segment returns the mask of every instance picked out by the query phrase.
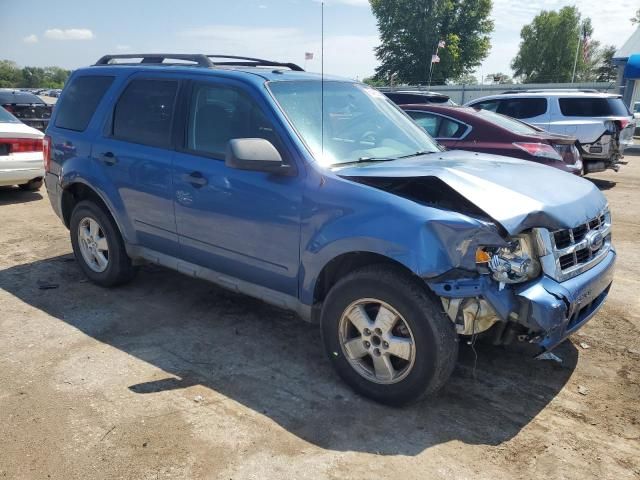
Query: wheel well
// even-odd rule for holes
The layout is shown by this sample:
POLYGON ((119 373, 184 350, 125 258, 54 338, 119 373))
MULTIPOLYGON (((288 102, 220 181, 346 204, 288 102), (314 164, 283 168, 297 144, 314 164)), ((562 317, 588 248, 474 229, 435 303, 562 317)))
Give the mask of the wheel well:
POLYGON ((82 183, 76 183, 66 188, 63 192, 61 203, 63 219, 66 226, 69 228, 70 224, 71 215, 78 202, 85 200, 91 200, 99 206, 104 209, 105 212, 110 214, 110 212, 106 205, 100 197, 94 190, 82 183))
POLYGON ((322 270, 319 276, 314 289, 314 305, 321 303, 334 285, 342 278, 352 272, 366 266, 373 265, 388 265, 405 272, 415 278, 415 274, 408 268, 399 262, 383 255, 369 252, 351 252, 339 256, 331 260, 322 270))

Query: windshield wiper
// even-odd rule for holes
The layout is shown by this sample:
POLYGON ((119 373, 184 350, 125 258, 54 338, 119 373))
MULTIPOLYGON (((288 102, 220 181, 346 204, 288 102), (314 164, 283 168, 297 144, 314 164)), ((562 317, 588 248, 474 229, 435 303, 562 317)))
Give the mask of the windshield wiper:
POLYGON ((405 155, 398 157, 400 159, 414 157, 427 154, 435 153, 436 152, 426 151, 418 151, 416 152, 411 154, 405 155))
POLYGON ((354 160, 346 162, 341 162, 335 163, 330 165, 331 167, 338 166, 350 165, 355 164, 373 162, 380 162, 397 160, 398 157, 370 157, 364 156, 354 160))

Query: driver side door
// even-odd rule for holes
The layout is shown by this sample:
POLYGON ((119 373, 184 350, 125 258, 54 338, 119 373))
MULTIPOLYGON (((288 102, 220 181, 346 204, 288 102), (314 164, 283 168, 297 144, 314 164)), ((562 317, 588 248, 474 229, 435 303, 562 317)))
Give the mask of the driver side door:
POLYGON ((301 167, 292 177, 261 172, 233 169, 224 164, 228 140, 236 138, 265 138, 275 145, 285 162, 293 162, 293 157, 282 141, 283 133, 269 107, 261 97, 236 82, 218 80, 191 83, 185 95, 188 107, 184 117, 186 123, 181 147, 174 157, 173 176, 175 213, 181 256, 184 260, 202 266, 229 277, 229 284, 239 279, 297 297, 297 281, 299 262, 300 218, 304 176, 301 167))

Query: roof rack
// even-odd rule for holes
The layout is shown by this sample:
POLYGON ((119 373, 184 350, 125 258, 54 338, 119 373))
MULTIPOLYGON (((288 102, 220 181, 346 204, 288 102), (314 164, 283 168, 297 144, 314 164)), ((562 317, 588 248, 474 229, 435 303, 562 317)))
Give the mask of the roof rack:
POLYGON ((98 60, 95 65, 114 65, 110 62, 117 59, 133 59, 142 58, 141 62, 137 62, 125 64, 126 65, 150 64, 155 65, 161 64, 168 65, 168 64, 162 62, 167 59, 172 60, 191 61, 199 67, 213 67, 214 65, 206 55, 200 54, 116 54, 114 55, 105 55, 98 60))
POLYGON ((219 66, 236 66, 259 67, 283 67, 288 68, 293 71, 304 71, 301 67, 293 63, 287 63, 261 59, 257 58, 214 54, 209 55, 199 54, 136 54, 133 53, 129 54, 121 54, 105 55, 98 60, 95 65, 167 65, 194 66, 208 68, 219 66), (121 63, 112 64, 112 61, 118 59, 141 59, 141 62, 121 63), (165 63, 165 60, 178 60, 182 62, 192 62, 192 65, 185 63, 165 63), (212 62, 211 58, 224 60, 220 62, 212 62))
POLYGON ((280 62, 251 57, 233 56, 227 55, 209 54, 205 56, 210 59, 215 58, 223 59, 223 62, 214 62, 214 65, 219 66, 238 66, 261 67, 286 67, 293 71, 305 71, 299 65, 292 63, 280 62))
POLYGON ((542 88, 540 89, 514 89, 505 91, 500 93, 501 94, 529 93, 534 93, 557 92, 571 92, 594 93, 603 93, 597 89, 593 89, 563 88, 550 88, 546 89, 542 88))

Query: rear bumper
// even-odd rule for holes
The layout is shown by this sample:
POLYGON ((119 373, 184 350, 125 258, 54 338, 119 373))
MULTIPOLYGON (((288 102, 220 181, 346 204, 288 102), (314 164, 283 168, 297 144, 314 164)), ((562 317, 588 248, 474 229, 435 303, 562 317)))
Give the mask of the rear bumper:
POLYGON ((44 169, 40 166, 35 168, 18 168, 7 170, 0 169, 0 186, 5 186, 25 184, 32 180, 44 177, 44 169))
POLYGON ((603 305, 612 284, 615 267, 616 253, 612 249, 605 258, 597 265, 582 274, 563 282, 558 282, 546 276, 516 292, 520 304, 519 323, 525 323, 536 332, 532 341, 538 343, 545 350, 549 350, 561 343, 570 335, 579 329, 589 321, 603 305))

